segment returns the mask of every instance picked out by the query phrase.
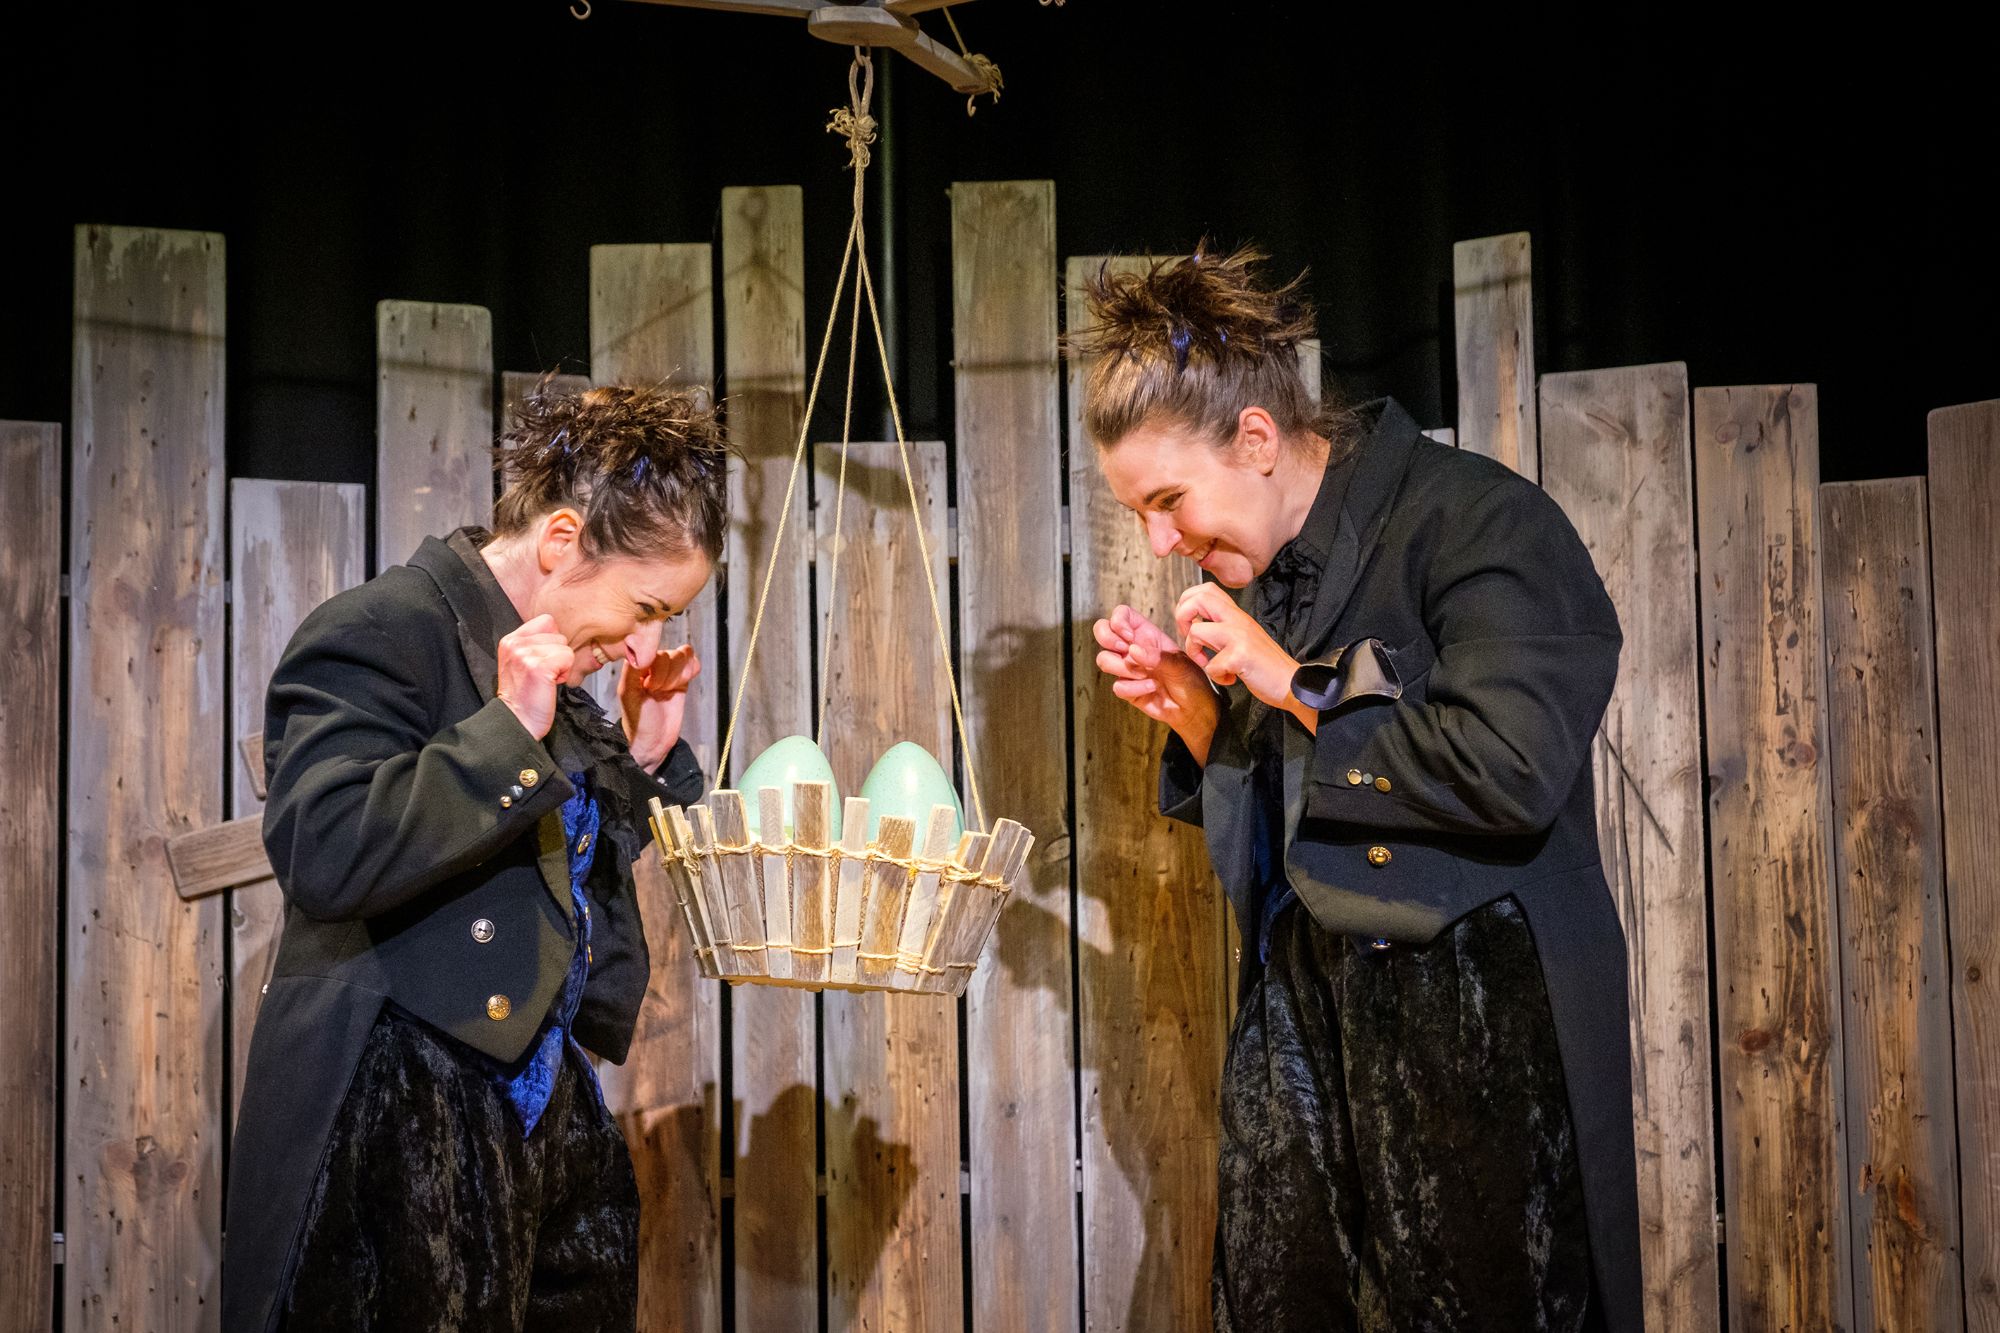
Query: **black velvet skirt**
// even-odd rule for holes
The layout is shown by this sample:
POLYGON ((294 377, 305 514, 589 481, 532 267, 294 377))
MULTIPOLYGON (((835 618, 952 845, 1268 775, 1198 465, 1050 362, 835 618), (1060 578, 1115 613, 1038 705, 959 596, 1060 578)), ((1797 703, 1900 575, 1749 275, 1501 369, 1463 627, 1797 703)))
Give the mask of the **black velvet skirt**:
POLYGON ((1213 1286, 1215 1328, 1233 1333, 1350 1330, 1360 1333, 1573 1333, 1583 1327, 1591 1277, 1583 1192, 1559 1051, 1539 962, 1522 911, 1509 897, 1462 919, 1428 946, 1359 953, 1346 937, 1324 933, 1298 903, 1285 907, 1273 926, 1268 963, 1246 992, 1232 1031, 1223 1080, 1219 1215, 1213 1286))
POLYGON ((542 1118, 528 1136, 486 1058, 390 1005, 376 1022, 334 1126, 308 1207, 279 1323, 285 1333, 423 1331, 427 1333, 630 1333, 636 1322, 639 1196, 626 1145, 574 1050, 567 1051, 542 1118))

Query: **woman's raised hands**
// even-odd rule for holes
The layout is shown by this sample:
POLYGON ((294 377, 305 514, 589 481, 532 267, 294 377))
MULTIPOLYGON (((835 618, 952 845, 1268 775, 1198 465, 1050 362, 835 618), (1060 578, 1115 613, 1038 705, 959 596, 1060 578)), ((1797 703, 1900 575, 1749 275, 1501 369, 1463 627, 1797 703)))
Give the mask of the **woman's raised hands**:
POLYGON ((1198 762, 1204 762, 1220 716, 1220 702, 1203 669, 1182 652, 1175 640, 1133 608, 1121 604, 1107 617, 1096 621, 1093 630, 1100 649, 1095 658, 1098 668, 1113 679, 1112 691, 1149 718, 1167 725, 1180 735, 1198 762))

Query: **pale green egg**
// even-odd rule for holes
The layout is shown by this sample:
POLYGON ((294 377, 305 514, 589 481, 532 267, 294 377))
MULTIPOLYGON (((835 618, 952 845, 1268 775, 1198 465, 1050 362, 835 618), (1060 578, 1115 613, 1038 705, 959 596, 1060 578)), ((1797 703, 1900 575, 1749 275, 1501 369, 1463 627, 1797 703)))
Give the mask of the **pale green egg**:
POLYGON ((949 775, 926 749, 909 741, 896 744, 879 759, 867 777, 860 794, 870 801, 868 839, 875 841, 882 816, 899 816, 912 820, 920 847, 933 806, 950 805, 957 813, 957 825, 952 834, 954 846, 964 823, 963 808, 949 775))
POLYGON ((841 837, 842 800, 830 763, 812 738, 796 734, 777 741, 756 757, 742 772, 736 784, 744 799, 748 829, 752 838, 761 841, 759 790, 775 786, 782 794, 784 824, 780 835, 772 837, 771 842, 792 839, 795 830, 794 787, 795 782, 825 782, 831 790, 832 825, 828 841, 836 841, 841 837))

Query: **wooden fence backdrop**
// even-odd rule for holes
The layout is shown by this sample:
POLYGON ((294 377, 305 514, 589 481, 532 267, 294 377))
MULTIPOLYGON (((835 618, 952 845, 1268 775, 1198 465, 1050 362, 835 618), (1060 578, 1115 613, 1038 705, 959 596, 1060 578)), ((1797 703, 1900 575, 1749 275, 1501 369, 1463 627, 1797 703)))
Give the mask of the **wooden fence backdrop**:
MULTIPOLYGON (((908 511, 894 443, 853 444, 837 528, 838 446, 818 445, 793 506, 736 753, 811 727, 824 691, 831 757, 845 791, 898 738, 977 765, 988 806, 1038 833, 1032 887, 1009 906, 965 1000, 734 988, 698 980, 652 856, 639 870, 656 966, 630 1061, 604 1078, 643 1183, 643 1327, 652 1330, 1179 1330, 1206 1326, 1218 1077, 1229 1013, 1234 935, 1198 836, 1153 814, 1158 733, 1110 695, 1092 668, 1088 622, 1121 599, 1161 616, 1195 571, 1150 557, 1139 525, 1110 501, 1078 423, 1080 367, 1058 362, 1059 290, 1101 261, 1057 254, 1051 184, 985 181, 953 189, 955 440, 912 443, 921 519, 908 511), (951 597, 972 753, 958 756, 914 548, 918 520, 951 597)), ((1647 1320, 1654 1333, 1871 1327, 2000 1333, 1999 853, 1988 822, 2000 804, 2000 401, 1939 409, 1929 421, 1930 477, 1821 486, 1812 385, 1691 388, 1679 363, 1536 376, 1528 237, 1463 242, 1455 256, 1460 419, 1433 432, 1536 477, 1574 519, 1619 607, 1627 643, 1593 763, 1606 868, 1628 933, 1647 1320)), ((366 574, 363 488, 223 478, 224 240, 216 235, 85 226, 76 235, 74 402, 69 429, 0 421, 4 635, 17 663, 0 715, 10 799, 1 805, 0 1252, 9 1256, 3 1328, 162 1329, 217 1328, 223 1174, 235 1087, 278 925, 276 889, 243 844, 262 799, 253 742, 272 659, 311 605, 366 574), (178 896, 167 853, 235 829, 225 895, 178 896)), ((598 246, 590 256, 591 371, 599 381, 682 382, 724 395, 744 463, 732 480, 727 570, 682 626, 708 663, 688 734, 711 763, 782 506, 806 379, 804 222, 796 186, 725 190, 718 243, 598 246)), ((406 558, 421 534, 487 518, 493 410, 528 391, 531 367, 495 377, 489 316, 477 307, 382 303, 374 567, 406 558)))

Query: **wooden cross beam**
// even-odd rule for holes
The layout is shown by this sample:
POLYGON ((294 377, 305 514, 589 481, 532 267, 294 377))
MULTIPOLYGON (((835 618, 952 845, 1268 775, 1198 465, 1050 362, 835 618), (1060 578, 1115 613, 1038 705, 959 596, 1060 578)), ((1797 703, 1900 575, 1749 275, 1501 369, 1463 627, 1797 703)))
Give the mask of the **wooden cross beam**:
MULTIPOLYGON (((185 901, 275 878, 261 840, 262 814, 243 817, 168 838, 165 850, 178 895, 185 901)), ((241 755, 260 801, 267 794, 261 736, 242 741, 241 755)))
POLYGON ((969 95, 988 91, 988 79, 968 61, 919 31, 915 14, 970 0, 878 0, 874 3, 838 5, 816 0, 635 0, 639 2, 756 14, 805 18, 808 33, 835 44, 889 48, 900 52, 919 66, 946 81, 955 91, 969 95))

